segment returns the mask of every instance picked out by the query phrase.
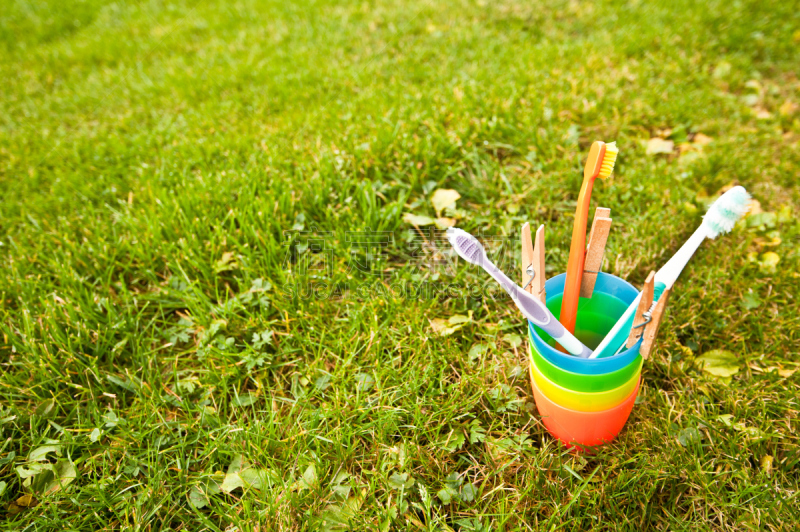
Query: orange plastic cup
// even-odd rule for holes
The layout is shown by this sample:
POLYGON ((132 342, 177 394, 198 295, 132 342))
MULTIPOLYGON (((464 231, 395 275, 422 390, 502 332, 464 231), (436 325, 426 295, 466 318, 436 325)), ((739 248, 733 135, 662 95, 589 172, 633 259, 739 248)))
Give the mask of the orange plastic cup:
POLYGON ((544 425, 551 434, 562 442, 569 446, 591 447, 610 442, 617 436, 625 424, 631 412, 641 383, 640 379, 631 393, 618 405, 607 410, 592 412, 582 412, 563 407, 548 399, 539 389, 536 385, 536 381, 531 374, 532 387, 536 404, 544 425))
POLYGON ((582 412, 596 412, 611 409, 623 402, 638 385, 643 361, 640 357, 634 374, 620 386, 600 392, 585 392, 568 389, 553 382, 542 373, 532 355, 530 359, 530 370, 532 378, 540 392, 550 400, 563 407, 582 412))

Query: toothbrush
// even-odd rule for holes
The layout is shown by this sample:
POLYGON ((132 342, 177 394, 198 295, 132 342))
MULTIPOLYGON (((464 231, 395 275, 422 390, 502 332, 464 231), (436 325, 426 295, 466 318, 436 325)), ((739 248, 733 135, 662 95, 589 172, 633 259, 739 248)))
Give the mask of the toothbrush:
MULTIPOLYGON (((671 288, 692 256, 706 238, 715 239, 718 235, 730 232, 738 220, 747 213, 751 196, 742 186, 736 186, 726 192, 713 203, 704 217, 701 225, 678 251, 656 274, 654 280, 654 303, 658 300, 665 289, 671 288)), ((632 327, 636 310, 641 298, 641 293, 629 306, 589 358, 598 358, 614 354, 622 347, 632 327)))
POLYGON ((526 318, 543 329, 571 354, 586 358, 591 354, 591 350, 585 346, 571 333, 564 328, 542 302, 524 290, 507 276, 489 260, 483 247, 474 236, 458 228, 448 228, 446 233, 449 241, 458 255, 468 262, 480 266, 500 284, 510 295, 518 308, 526 318))
POLYGON ((611 175, 619 150, 614 142, 607 144, 596 140, 592 145, 584 169, 584 176, 582 185, 578 198, 574 222, 559 321, 569 332, 574 333, 586 251, 586 230, 589 214, 591 194, 594 182, 597 178, 606 179, 611 175))

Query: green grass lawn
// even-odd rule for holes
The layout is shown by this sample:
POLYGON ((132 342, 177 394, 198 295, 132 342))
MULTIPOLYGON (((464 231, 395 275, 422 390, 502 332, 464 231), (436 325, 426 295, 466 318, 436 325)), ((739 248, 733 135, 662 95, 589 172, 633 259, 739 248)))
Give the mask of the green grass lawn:
POLYGON ((71 2, 7 0, 0 12, 0 522, 8 530, 465 530, 793 530, 800 518, 799 373, 800 351, 800 185, 800 11, 796 2, 617 2, 429 1, 303 2, 71 2), (649 271, 662 265, 698 225, 710 199, 732 183, 746 186, 761 207, 727 236, 705 243, 677 283, 633 413, 619 438, 592 456, 572 453, 547 435, 530 392, 525 323, 478 268, 452 260, 441 234, 404 222, 406 214, 437 217, 430 198, 437 189, 455 189, 462 197, 440 214, 484 238, 503 269, 519 278, 519 227, 546 223, 548 275, 564 272, 583 161, 594 139, 617 140, 621 152, 613 179, 596 184, 593 203, 611 207, 614 220, 603 269, 640 286, 649 271), (705 372, 695 358, 716 350, 729 351, 728 378, 705 372), (452 316, 472 317, 449 335, 436 332, 452 316), (426 289, 417 296, 397 290, 403 284, 426 289), (674 144, 658 154, 654 137, 674 144))

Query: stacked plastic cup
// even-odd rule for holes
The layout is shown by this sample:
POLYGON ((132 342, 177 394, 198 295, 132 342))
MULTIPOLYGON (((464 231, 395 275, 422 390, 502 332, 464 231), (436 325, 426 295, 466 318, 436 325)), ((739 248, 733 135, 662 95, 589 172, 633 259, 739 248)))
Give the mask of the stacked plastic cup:
MULTIPOLYGON (((636 345, 613 356, 597 359, 584 359, 556 350, 554 341, 541 329, 529 322, 531 381, 536 404, 545 426, 552 435, 569 446, 591 447, 612 441, 624 426, 632 410, 639 388, 643 359, 639 354, 640 340, 636 345)), ((581 298, 578 309, 575 334, 588 347, 595 348, 638 294, 638 290, 624 280, 609 274, 599 273, 591 299, 581 298)), ((547 306, 555 316, 559 316, 566 275, 562 274, 546 281, 547 306)))

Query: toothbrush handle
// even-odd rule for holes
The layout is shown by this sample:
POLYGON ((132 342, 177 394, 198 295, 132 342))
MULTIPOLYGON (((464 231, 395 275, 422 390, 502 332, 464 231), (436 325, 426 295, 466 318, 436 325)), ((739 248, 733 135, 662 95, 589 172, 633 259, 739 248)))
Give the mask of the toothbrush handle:
POLYGON ((530 294, 521 289, 518 285, 509 278, 490 261, 486 259, 481 265, 510 295, 518 308, 530 321, 544 330, 571 354, 581 357, 586 358, 591 354, 591 350, 585 346, 556 319, 546 306, 530 294))
POLYGON ((673 285, 687 264, 701 244, 709 235, 704 223, 702 224, 681 247, 656 274, 655 279, 655 283, 662 282, 668 289, 673 285))
MULTIPOLYGON (((641 297, 641 292, 629 306, 615 324, 611 330, 596 348, 589 358, 601 358, 615 354, 624 344, 631 330, 635 316, 641 297)), ((657 301, 660 296, 666 288, 662 282, 656 282, 654 288, 654 301, 657 301)))
MULTIPOLYGON (((703 223, 698 228, 683 245, 656 274, 654 280, 655 284, 654 302, 658 299, 663 291, 667 288, 671 288, 688 262, 701 244, 710 234, 703 223)), ((633 324, 635 311, 641 298, 641 293, 631 304, 590 356, 590 358, 600 358, 612 355, 619 349, 627 337, 633 324)))
POLYGON ((585 263, 586 245, 586 229, 588 221, 590 202, 594 179, 590 178, 584 178, 578 198, 569 253, 564 289, 559 319, 566 329, 572 333, 575 329, 581 283, 585 263))

